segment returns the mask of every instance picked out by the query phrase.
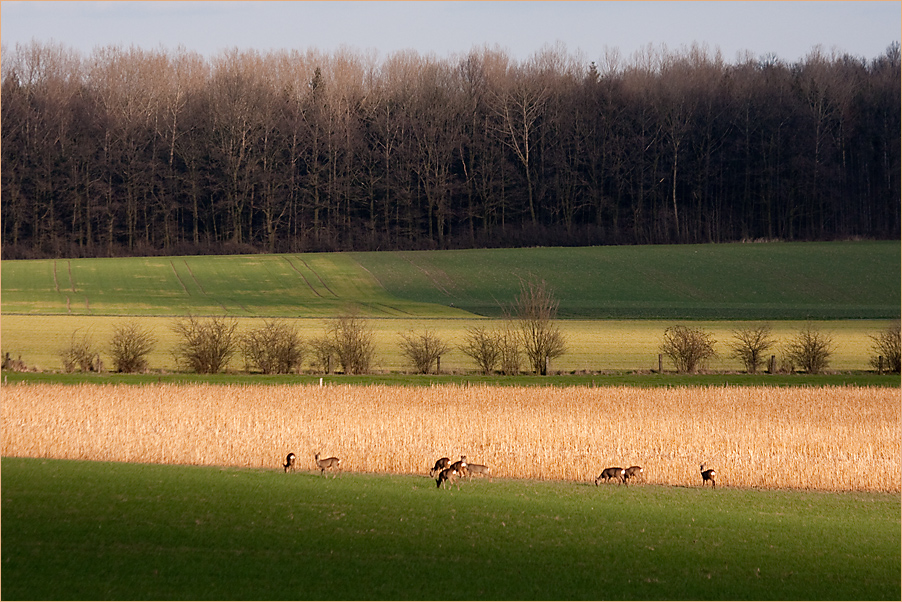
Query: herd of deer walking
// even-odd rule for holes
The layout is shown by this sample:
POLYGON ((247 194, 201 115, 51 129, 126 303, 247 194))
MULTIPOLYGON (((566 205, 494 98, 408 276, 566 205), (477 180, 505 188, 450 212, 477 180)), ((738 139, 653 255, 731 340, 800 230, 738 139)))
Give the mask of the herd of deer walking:
MULTIPOLYGON (((437 487, 449 486, 459 478, 466 477, 471 478, 476 475, 485 476, 490 475, 490 468, 482 464, 468 463, 464 454, 459 461, 453 462, 447 457, 443 457, 436 461, 430 472, 430 477, 435 478, 437 487)), ((594 480, 596 487, 601 482, 618 481, 622 484, 627 484, 630 479, 644 478, 644 472, 641 466, 634 465, 627 468, 613 467, 605 468, 599 476, 594 480)), ((326 469, 335 472, 341 470, 341 460, 336 457, 321 459, 318 451, 314 457, 317 468, 321 470, 321 475, 325 476, 326 469)), ((700 464, 700 470, 703 487, 710 481, 712 488, 716 488, 716 469, 708 469, 705 464, 700 464)), ((283 466, 285 472, 294 471, 297 467, 297 459, 295 453, 289 453, 283 466)))

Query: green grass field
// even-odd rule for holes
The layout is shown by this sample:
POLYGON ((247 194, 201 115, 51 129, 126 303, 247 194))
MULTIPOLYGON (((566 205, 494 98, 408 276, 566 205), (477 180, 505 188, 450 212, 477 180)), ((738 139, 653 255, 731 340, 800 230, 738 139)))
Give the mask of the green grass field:
MULTIPOLYGON (((786 243, 403 252, 15 261, 2 261, 2 351, 40 370, 60 370, 59 351, 69 344, 73 335, 89 335, 103 358, 113 329, 125 316, 139 317, 160 339, 148 362, 154 371, 176 370, 171 351, 177 342, 170 325, 175 316, 217 314, 240 318, 244 329, 260 324, 263 316, 291 317, 306 340, 323 332, 325 318, 355 309, 372 319, 377 350, 374 371, 384 373, 410 369, 399 348, 399 333, 429 328, 453 346, 441 363, 444 373, 472 372, 474 364, 458 348, 468 326, 499 316, 502 306, 513 303, 523 279, 542 278, 550 284, 560 302, 561 327, 568 340, 568 352, 550 367, 564 373, 621 370, 645 371, 657 368, 657 356, 665 328, 689 320, 715 334, 719 355, 708 364, 713 371, 734 371, 742 368, 730 355, 731 330, 746 320, 771 320, 777 341, 788 341, 809 318, 835 339, 831 370, 870 370, 871 338, 900 314, 900 244, 896 241, 879 242, 786 243)), ((229 369, 244 370, 242 359, 235 357, 229 369)))
POLYGON ((560 301, 560 317, 592 319, 702 319, 706 320, 765 319, 883 319, 900 317, 900 242, 879 242, 782 243, 400 252, 11 261, 2 261, 2 313, 40 315, 207 315, 319 317, 338 314, 353 305, 370 317, 445 318, 501 315, 501 306, 512 303, 523 279, 546 279, 560 301))
POLYGON ((2 459, 3 599, 854 599, 898 599, 900 595, 899 496, 878 494, 740 490, 723 488, 593 485, 589 483, 476 480, 442 491, 427 477, 343 474, 334 480, 303 472, 287 475, 276 471, 142 465, 6 458, 2 459))

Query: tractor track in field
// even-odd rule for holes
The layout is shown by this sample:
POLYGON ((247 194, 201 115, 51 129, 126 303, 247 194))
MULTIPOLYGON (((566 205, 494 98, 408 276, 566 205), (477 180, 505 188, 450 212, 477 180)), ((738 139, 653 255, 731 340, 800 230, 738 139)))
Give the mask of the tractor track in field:
MULTIPOLYGON (((447 296, 453 298, 452 294, 441 284, 433 273, 416 263, 404 253, 398 253, 402 258, 409 262, 412 266, 421 271, 428 277, 435 287, 447 296)), ((450 278, 442 271, 446 279, 450 280, 450 278)))
POLYGON ((323 286, 331 294, 337 298, 338 296, 329 287, 324 281, 318 273, 318 272, 312 269, 307 262, 302 259, 299 260, 305 265, 305 267, 308 269, 316 276, 319 281, 323 286))
POLYGON ((185 293, 190 296, 190 293, 181 278, 176 269, 172 260, 170 260, 170 265, 177 280, 185 293))
POLYGON ((309 289, 318 297, 322 298, 322 296, 310 283, 306 277, 292 262, 287 256, 283 257, 288 264, 303 280, 309 289))

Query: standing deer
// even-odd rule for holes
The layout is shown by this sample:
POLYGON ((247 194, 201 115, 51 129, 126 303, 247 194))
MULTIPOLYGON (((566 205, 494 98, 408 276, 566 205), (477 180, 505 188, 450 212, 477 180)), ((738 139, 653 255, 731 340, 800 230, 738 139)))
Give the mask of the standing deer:
POLYGON ((701 475, 703 479, 703 487, 707 481, 711 481, 713 488, 716 488, 716 483, 715 479, 716 473, 715 469, 706 469, 706 464, 701 464, 700 467, 701 475))
POLYGON ((286 458, 286 462, 283 466, 285 472, 294 471, 296 468, 296 457, 294 453, 289 453, 286 458))
POLYGON ((471 479, 473 475, 481 475, 486 476, 490 474, 490 469, 488 466, 480 464, 473 464, 471 463, 466 465, 467 476, 471 479))
POLYGON ((452 468, 446 468, 440 472, 438 477, 436 481, 438 487, 442 487, 446 483, 450 484, 460 476, 460 473, 456 469, 452 468))
POLYGON ((468 466, 466 462, 466 456, 462 455, 460 460, 452 464, 451 464, 450 468, 454 469, 461 476, 466 476, 467 472, 468 466))
POLYGON ((619 467, 611 467, 603 470, 603 471, 595 480, 596 487, 602 479, 606 482, 613 478, 619 478, 622 484, 624 480, 624 469, 619 467))
POLYGON ((643 468, 639 466, 632 466, 624 470, 623 479, 626 483, 629 479, 634 478, 643 477, 643 468))
POLYGON ((447 457, 443 457, 437 460, 434 466, 430 471, 430 477, 432 477, 436 474, 447 468, 451 465, 450 459, 447 457))
POLYGON ((320 459, 320 454, 316 452, 315 457, 315 461, 323 476, 325 476, 325 471, 328 469, 341 470, 341 460, 336 457, 331 457, 321 460, 320 459))

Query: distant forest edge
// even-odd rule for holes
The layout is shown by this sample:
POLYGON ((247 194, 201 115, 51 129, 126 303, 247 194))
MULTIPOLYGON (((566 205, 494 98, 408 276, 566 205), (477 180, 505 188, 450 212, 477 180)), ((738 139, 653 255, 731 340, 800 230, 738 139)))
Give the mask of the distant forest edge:
POLYGON ((479 48, 446 59, 400 51, 381 59, 352 51, 225 51, 209 60, 185 50, 102 47, 87 56, 58 45, 35 43, 2 49, 2 252, 4 259, 389 250, 719 242, 758 240, 898 239, 900 235, 900 45, 894 41, 882 56, 868 59, 814 49, 802 60, 790 64, 773 57, 748 57, 731 64, 699 44, 677 51, 650 47, 625 61, 612 52, 599 65, 550 46, 519 64, 499 49, 479 48))

